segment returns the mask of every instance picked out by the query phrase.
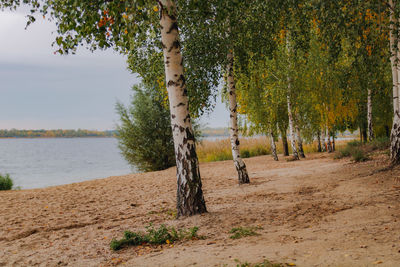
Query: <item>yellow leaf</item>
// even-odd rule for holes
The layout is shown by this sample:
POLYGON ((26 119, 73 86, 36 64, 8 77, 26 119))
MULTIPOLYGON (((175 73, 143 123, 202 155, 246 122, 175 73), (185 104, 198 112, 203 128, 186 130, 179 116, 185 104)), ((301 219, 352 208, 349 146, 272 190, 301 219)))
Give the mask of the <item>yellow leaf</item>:
POLYGON ((168 240, 165 241, 167 242, 165 243, 170 244, 170 241, 168 240))
POLYGON ((154 12, 158 12, 159 10, 157 6, 154 6, 153 8, 154 12))

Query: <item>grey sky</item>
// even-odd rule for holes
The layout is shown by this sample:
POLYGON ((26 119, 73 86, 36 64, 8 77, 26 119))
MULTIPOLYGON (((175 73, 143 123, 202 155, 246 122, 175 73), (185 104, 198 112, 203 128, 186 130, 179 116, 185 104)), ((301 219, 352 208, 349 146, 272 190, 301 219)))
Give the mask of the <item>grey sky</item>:
MULTIPOLYGON (((92 53, 83 48, 79 49, 77 55, 61 56, 52 54, 55 49, 50 46, 55 36, 50 33, 56 29, 50 22, 40 19, 29 27, 28 30, 24 30, 26 19, 21 13, 0 12, 0 35, 2 39, 0 46, 0 129, 53 129, 57 128, 72 129, 113 129, 118 120, 114 108, 115 103, 118 99, 124 103, 128 103, 131 92, 130 87, 139 81, 135 75, 130 73, 126 68, 125 59, 111 50, 92 53)), ((224 105, 218 102, 215 111, 208 117, 202 118, 202 123, 214 127, 226 127, 229 115, 224 105)))

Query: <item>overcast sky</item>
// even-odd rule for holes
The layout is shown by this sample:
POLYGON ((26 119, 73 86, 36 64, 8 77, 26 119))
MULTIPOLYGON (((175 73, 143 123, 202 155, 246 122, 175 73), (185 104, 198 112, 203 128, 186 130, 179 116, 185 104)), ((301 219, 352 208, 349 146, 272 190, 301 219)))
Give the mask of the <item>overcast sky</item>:
MULTIPOLYGON (((128 104, 131 92, 130 88, 133 84, 138 83, 138 78, 127 70, 125 60, 122 56, 110 50, 92 53, 84 48, 78 49, 77 55, 62 56, 53 54, 55 49, 50 46, 55 37, 51 33, 56 29, 51 23, 40 18, 25 31, 26 19, 22 13, 0 12, 0 115, 0 129, 60 129, 95 129, 100 130, 113 129, 118 120, 114 107, 117 100, 128 104)), ((227 127, 229 118, 229 114, 224 104, 218 102, 215 111, 208 117, 202 118, 202 123, 214 127, 227 127)))

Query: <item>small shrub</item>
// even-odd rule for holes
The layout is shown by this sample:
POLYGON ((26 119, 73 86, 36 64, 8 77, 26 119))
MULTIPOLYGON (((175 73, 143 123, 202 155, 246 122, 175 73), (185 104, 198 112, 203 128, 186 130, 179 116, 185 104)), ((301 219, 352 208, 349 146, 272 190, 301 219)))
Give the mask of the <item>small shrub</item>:
POLYGON ((238 228, 233 228, 228 232, 232 234, 234 234, 229 237, 232 239, 238 239, 247 236, 251 236, 260 235, 255 231, 260 228, 252 227, 236 227, 238 228))
POLYGON ((358 162, 363 162, 369 159, 368 158, 368 157, 365 152, 361 149, 357 148, 358 149, 353 149, 351 152, 351 154, 353 161, 358 162))
POLYGON ((369 143, 367 144, 370 146, 371 150, 381 150, 389 148, 390 144, 390 139, 387 137, 380 137, 375 139, 369 143))
POLYGON ((336 159, 341 159, 345 157, 349 157, 351 155, 350 148, 349 146, 346 146, 336 151, 334 157, 336 159))
POLYGON ((157 229, 152 226, 150 223, 146 228, 146 233, 140 232, 135 232, 125 231, 122 239, 118 240, 114 238, 110 244, 110 248, 115 251, 127 246, 136 246, 144 244, 152 244, 156 245, 167 244, 172 243, 179 240, 188 239, 204 238, 197 234, 199 228, 197 227, 190 228, 187 230, 181 229, 177 230, 173 227, 167 227, 164 225, 162 225, 157 229))
POLYGON ((8 173, 4 175, 0 174, 0 190, 11 190, 13 186, 13 181, 8 173))

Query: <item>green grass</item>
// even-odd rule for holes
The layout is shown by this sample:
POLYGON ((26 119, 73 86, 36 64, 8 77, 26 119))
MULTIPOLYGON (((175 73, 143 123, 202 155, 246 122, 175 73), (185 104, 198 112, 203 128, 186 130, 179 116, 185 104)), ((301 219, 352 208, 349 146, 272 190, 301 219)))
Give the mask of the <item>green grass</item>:
POLYGON ((253 236, 260 235, 255 231, 261 228, 253 227, 235 227, 237 228, 233 228, 228 232, 232 234, 230 237, 232 239, 237 239, 248 236, 253 236))
POLYGON ((174 243, 176 241, 187 239, 197 239, 203 238, 197 234, 199 227, 193 227, 186 230, 182 229, 177 230, 173 227, 168 227, 162 224, 158 229, 154 228, 152 224, 146 227, 146 232, 137 232, 125 231, 122 239, 118 240, 114 238, 110 244, 110 248, 115 251, 123 248, 129 246, 136 246, 146 244, 150 244, 157 245, 174 243))
POLYGON ((335 159, 339 159, 347 157, 351 157, 354 162, 363 162, 369 159, 368 154, 374 151, 379 150, 384 150, 388 148, 390 144, 389 138, 377 138, 372 141, 365 144, 359 141, 352 141, 348 142, 345 146, 337 150, 334 157, 335 159))
POLYGON ((11 190, 13 186, 13 181, 8 173, 4 175, 0 174, 0 190, 11 190))

